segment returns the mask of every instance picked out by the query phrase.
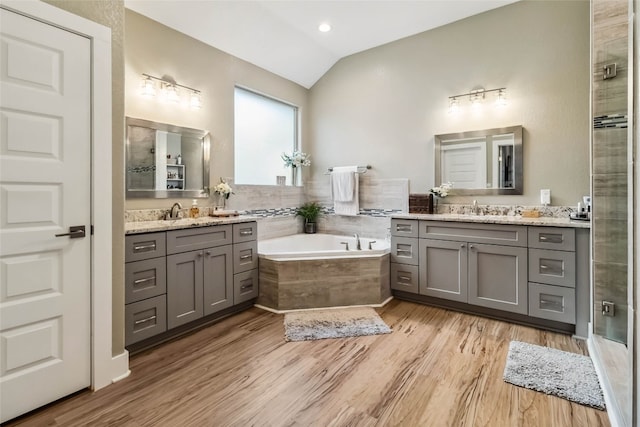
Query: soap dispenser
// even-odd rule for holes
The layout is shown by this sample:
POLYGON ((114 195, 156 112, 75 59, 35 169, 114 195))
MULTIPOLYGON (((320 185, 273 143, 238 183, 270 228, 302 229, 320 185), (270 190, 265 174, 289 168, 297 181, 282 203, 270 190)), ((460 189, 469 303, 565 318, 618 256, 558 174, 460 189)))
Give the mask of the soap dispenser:
POLYGON ((190 209, 190 217, 193 218, 198 218, 199 216, 199 210, 196 199, 193 199, 191 208, 190 209))

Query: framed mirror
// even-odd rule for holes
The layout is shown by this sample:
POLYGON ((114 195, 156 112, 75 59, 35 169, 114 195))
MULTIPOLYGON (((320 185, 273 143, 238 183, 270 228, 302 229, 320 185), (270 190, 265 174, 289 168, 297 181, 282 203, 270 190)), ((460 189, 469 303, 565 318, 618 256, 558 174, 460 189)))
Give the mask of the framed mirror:
POLYGON ((439 135, 435 135, 435 185, 438 186, 449 181, 453 184, 451 195, 523 195, 523 126, 511 126, 513 127, 498 128, 439 135))
POLYGON ((127 117, 126 141, 127 153, 126 178, 126 198, 205 198, 209 196, 210 139, 207 131, 188 128, 127 117))

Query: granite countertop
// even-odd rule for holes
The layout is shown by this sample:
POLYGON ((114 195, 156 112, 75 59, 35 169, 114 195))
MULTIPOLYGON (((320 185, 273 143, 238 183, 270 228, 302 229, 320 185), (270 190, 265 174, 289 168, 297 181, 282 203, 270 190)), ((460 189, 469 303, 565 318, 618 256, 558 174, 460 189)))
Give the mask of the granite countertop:
POLYGON ((164 231, 180 229, 203 227, 256 221, 257 217, 243 215, 238 216, 224 217, 215 217, 205 216, 193 219, 191 218, 185 218, 173 220, 159 220, 143 221, 125 222, 125 234, 137 234, 151 232, 164 231))
POLYGON ((463 222, 494 224, 525 225, 532 226, 569 227, 575 228, 590 228, 591 221, 572 220, 567 217, 550 217, 528 218, 517 215, 474 215, 452 214, 394 214, 391 218, 402 219, 411 219, 440 221, 463 222))

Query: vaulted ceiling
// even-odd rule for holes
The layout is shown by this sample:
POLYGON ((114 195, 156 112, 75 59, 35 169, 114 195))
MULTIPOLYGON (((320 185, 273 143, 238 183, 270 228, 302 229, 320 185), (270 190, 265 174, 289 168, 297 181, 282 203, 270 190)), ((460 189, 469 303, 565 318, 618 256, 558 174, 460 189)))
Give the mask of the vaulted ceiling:
POLYGON ((125 0, 126 7, 176 30, 299 84, 309 88, 337 62, 344 57, 511 3, 518 0, 285 0, 125 0), (330 32, 320 32, 317 27, 322 23, 328 23, 332 27, 330 32))

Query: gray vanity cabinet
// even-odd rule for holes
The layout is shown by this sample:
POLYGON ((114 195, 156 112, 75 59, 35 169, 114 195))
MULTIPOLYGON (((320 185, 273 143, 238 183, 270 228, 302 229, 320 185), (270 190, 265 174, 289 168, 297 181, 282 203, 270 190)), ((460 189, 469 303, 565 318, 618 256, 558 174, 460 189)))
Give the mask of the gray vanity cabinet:
POLYGON ((518 226, 427 221, 420 221, 419 235, 420 239, 420 294, 474 305, 523 314, 527 314, 527 227, 518 226))
POLYGON ((203 316, 203 290, 204 276, 203 263, 204 251, 201 250, 171 255, 167 257, 167 306, 168 328, 173 328, 198 319, 203 316))
POLYGON ((468 255, 466 242, 438 240, 432 239, 420 239, 420 267, 419 294, 467 303, 468 298, 468 255))
POLYGON ((231 306, 239 301, 234 302, 233 285, 233 263, 232 259, 233 249, 229 244, 221 247, 212 248, 205 250, 203 272, 204 270, 203 298, 204 296, 204 316, 209 315, 231 306))
POLYGON ((412 220, 391 219, 391 226, 390 273, 390 285, 391 289, 414 293, 419 293, 419 258, 418 221, 412 220))
POLYGON ((177 230, 167 232, 167 252, 174 254, 167 256, 167 306, 168 328, 173 328, 200 318, 233 305, 232 225, 223 225, 213 227, 193 229, 177 230), (193 248, 203 248, 198 250, 182 251, 193 248))
POLYGON ((528 309, 527 260, 527 248, 495 245, 468 243, 468 275, 469 279, 468 296, 468 303, 474 305, 527 315, 528 309))

